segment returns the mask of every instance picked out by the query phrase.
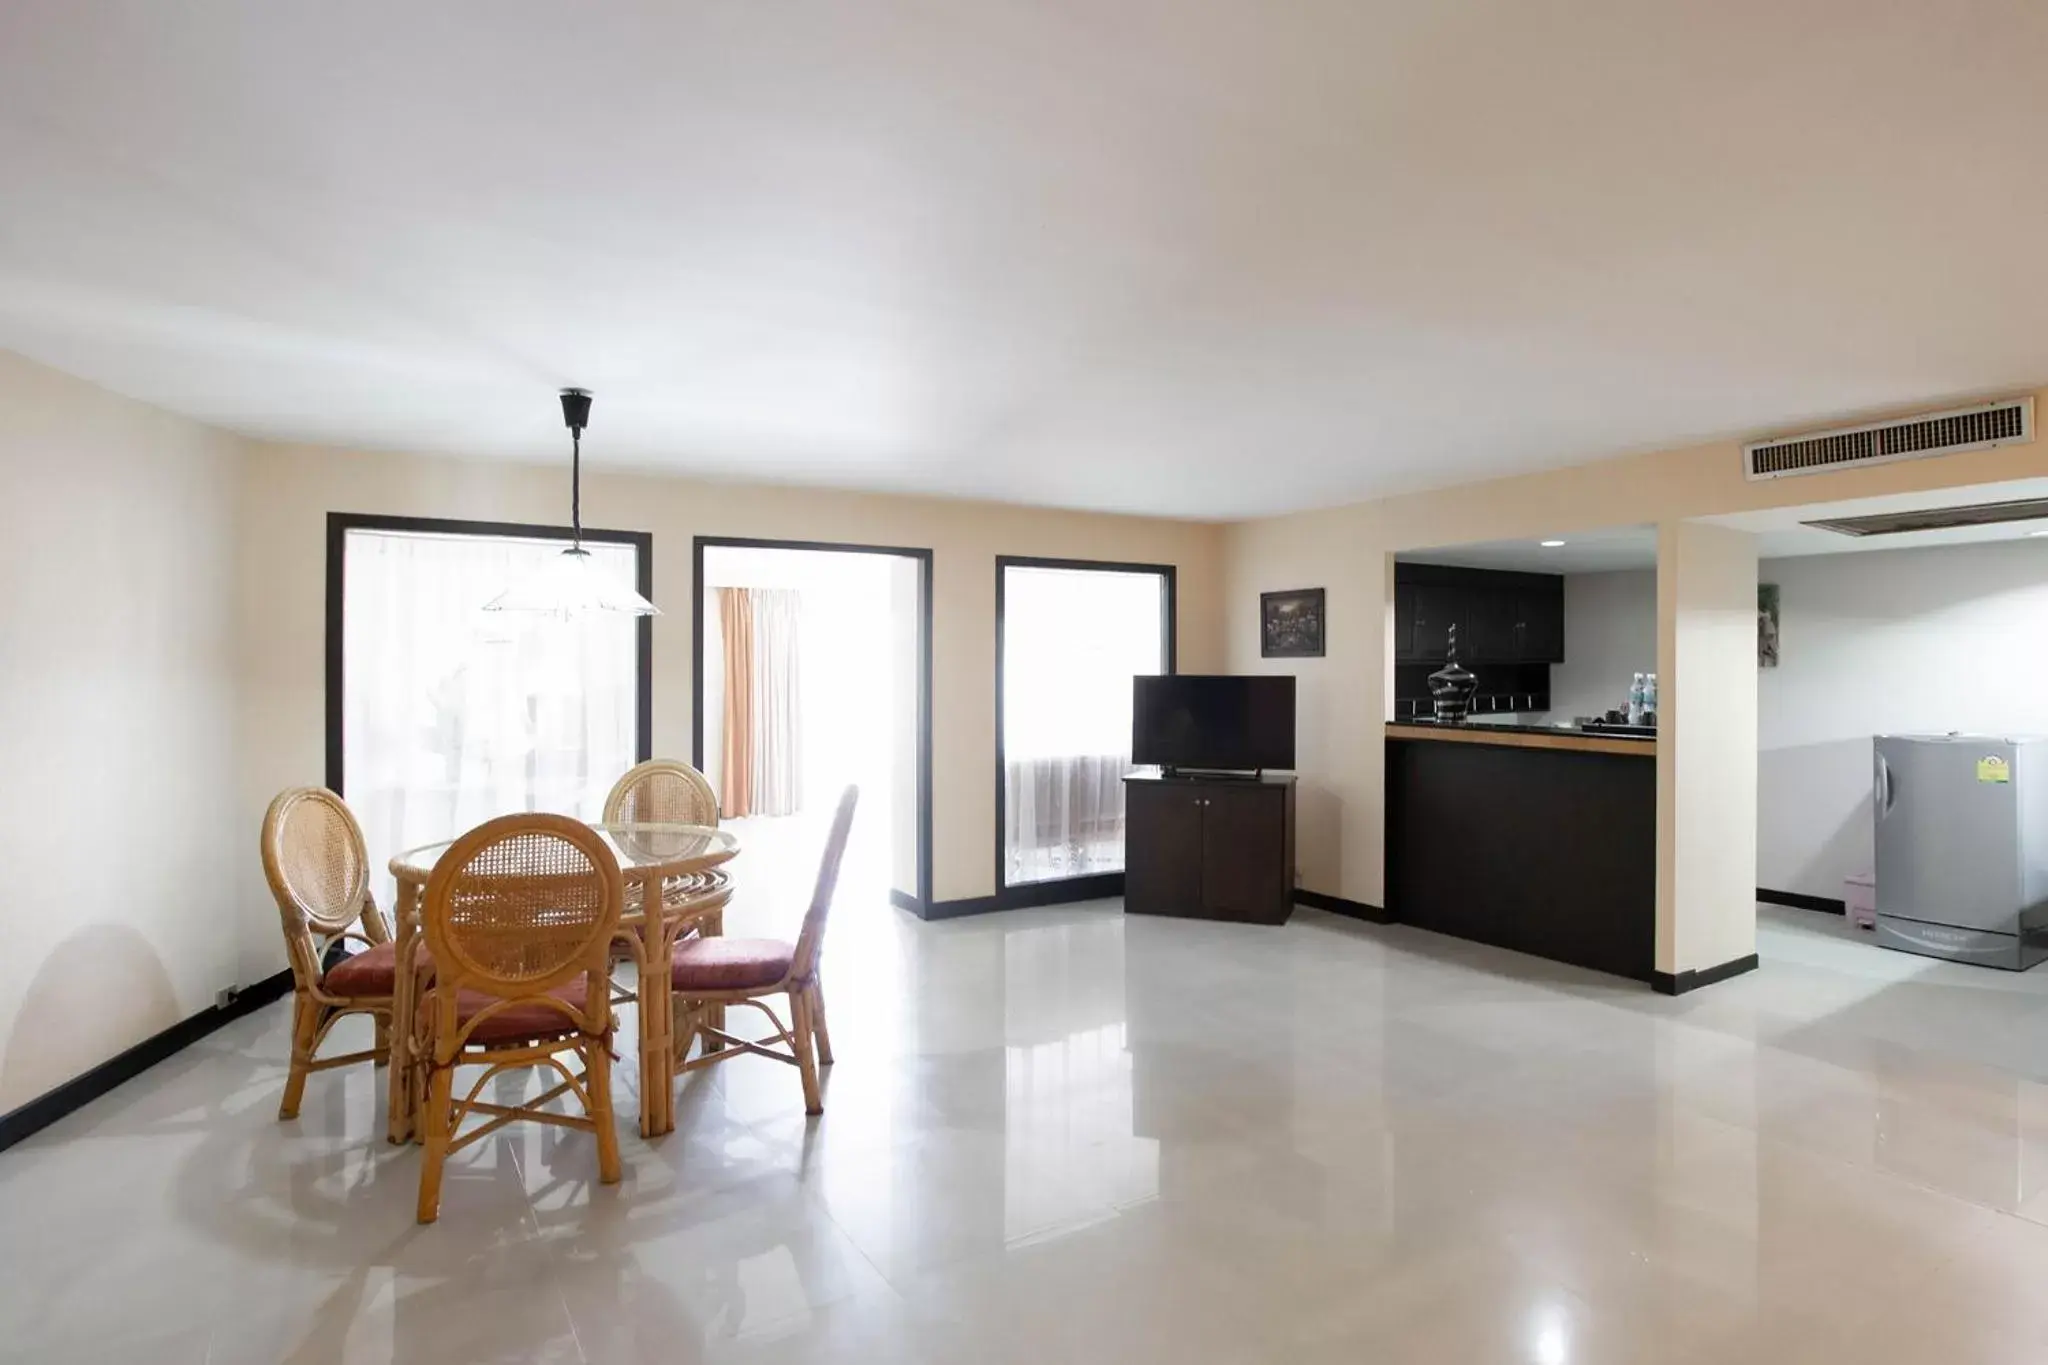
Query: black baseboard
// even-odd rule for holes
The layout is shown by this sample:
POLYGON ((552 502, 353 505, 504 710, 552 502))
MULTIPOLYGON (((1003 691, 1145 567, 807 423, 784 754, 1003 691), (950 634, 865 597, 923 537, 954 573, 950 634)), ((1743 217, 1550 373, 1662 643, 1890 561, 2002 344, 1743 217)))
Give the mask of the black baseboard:
POLYGON ((888 894, 893 907, 918 915, 922 919, 924 909, 923 902, 914 894, 892 888, 888 894))
POLYGON ((236 992, 227 1006, 215 1006, 179 1022, 75 1078, 0 1117, 0 1150, 10 1147, 64 1117, 223 1026, 291 993, 293 976, 288 968, 236 992))
POLYGON ((1756 970, 1759 964, 1758 955, 1753 954, 1708 968, 1675 973, 1652 972, 1651 984, 1658 993, 1677 996, 1756 970))
POLYGON ((1846 914, 1846 906, 1843 900, 1759 887, 1756 890, 1756 899, 1762 902, 1838 915, 1846 914))
POLYGON ((1297 888, 1293 897, 1295 903, 1375 924, 1391 924, 1396 922, 1395 917, 1384 908, 1324 893, 1297 888))
POLYGON ((1007 908, 1001 904, 994 895, 943 901, 935 901, 922 908, 921 917, 928 921, 934 921, 995 912, 1007 908))
POLYGON ((1001 911, 1119 898, 1124 895, 1125 879, 1123 873, 1107 873, 1005 888, 993 895, 933 903, 918 913, 926 920, 940 920, 1001 911))

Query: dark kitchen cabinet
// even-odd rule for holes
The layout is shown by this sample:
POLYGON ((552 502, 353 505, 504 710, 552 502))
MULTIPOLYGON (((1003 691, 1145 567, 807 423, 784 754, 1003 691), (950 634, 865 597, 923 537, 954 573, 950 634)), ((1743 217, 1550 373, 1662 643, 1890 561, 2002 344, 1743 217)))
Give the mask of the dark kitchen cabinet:
POLYGON ((1522 596, 1515 588, 1482 585, 1466 589, 1465 627, 1460 633, 1461 657, 1467 663, 1490 662, 1521 662, 1523 655, 1522 596))
POLYGON ((1412 625, 1408 633, 1413 658, 1440 662, 1446 657, 1453 627, 1458 627, 1461 640, 1466 633, 1464 616, 1467 604, 1467 593, 1456 584, 1425 581, 1415 584, 1412 625))
POLYGON ((1561 578, 1551 577, 1547 581, 1521 587, 1516 592, 1519 610, 1520 642, 1519 662, 1561 663, 1565 658, 1564 605, 1561 578))
POLYGON ((1395 591, 1395 655, 1397 662, 1441 664, 1448 651, 1450 626, 1457 625, 1461 660, 1469 664, 1550 664, 1564 661, 1563 583, 1560 576, 1397 563, 1395 591))
POLYGON ((1202 779, 1127 776, 1125 903, 1126 912, 1274 924, 1285 922, 1292 909, 1294 871, 1294 782, 1291 777, 1202 779))
POLYGON ((1385 891, 1387 912, 1403 924, 1641 980, 1653 978, 1656 928, 1656 764, 1654 743, 1644 742, 1635 753, 1574 751, 1388 735, 1385 765, 1385 891))

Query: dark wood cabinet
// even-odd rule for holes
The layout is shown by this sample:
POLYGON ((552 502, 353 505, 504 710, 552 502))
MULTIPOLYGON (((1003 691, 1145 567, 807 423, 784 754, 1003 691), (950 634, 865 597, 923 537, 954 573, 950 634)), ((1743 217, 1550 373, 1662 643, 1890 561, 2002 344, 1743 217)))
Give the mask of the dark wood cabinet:
POLYGON ((1650 980, 1654 964, 1656 909, 1656 763, 1654 742, 1628 753, 1562 750, 1476 742, 1389 736, 1386 748, 1386 909, 1401 923, 1636 979, 1650 980))
POLYGON ((1458 627, 1460 636, 1465 636, 1466 593, 1453 583, 1419 582, 1414 587, 1412 623, 1408 631, 1396 634, 1406 633, 1413 657, 1440 662, 1446 657, 1453 626, 1458 627))
POLYGON ((1125 889, 1127 908, 1200 904, 1203 870, 1202 805, 1190 796, 1192 784, 1155 782, 1126 779, 1125 889))
POLYGON ((1397 562, 1395 580, 1394 654, 1396 663, 1393 714, 1396 718, 1434 714, 1427 679, 1446 659, 1450 626, 1457 625, 1461 660, 1478 675, 1472 714, 1543 711, 1550 709, 1549 666, 1564 660, 1563 580, 1562 576, 1397 562))
POLYGON ((1125 903, 1127 912, 1278 924, 1291 914, 1294 876, 1294 781, 1290 776, 1252 779, 1133 776, 1125 779, 1127 797, 1125 903))
POLYGON ((1397 662, 1442 664, 1449 645, 1449 626, 1458 626, 1461 659, 1468 664, 1561 663, 1565 657, 1562 576, 1397 563, 1395 591, 1395 654, 1397 662))
POLYGON ((1466 589, 1465 629, 1460 632, 1461 658, 1468 663, 1521 662, 1524 631, 1521 618, 1522 598, 1515 588, 1482 585, 1466 589))
POLYGON ((1516 590, 1520 636, 1518 659, 1524 662, 1559 663, 1565 660, 1565 635, 1562 578, 1552 577, 1547 581, 1523 586, 1516 590))

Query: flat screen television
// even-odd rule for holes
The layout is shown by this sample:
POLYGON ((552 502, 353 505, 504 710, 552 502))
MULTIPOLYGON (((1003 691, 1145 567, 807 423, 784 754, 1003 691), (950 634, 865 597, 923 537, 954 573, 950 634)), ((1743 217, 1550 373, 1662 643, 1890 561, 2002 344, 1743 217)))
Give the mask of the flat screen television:
POLYGON ((1137 765, 1179 769, 1226 770, 1293 769, 1295 765, 1295 678, 1290 675, 1231 676, 1221 675, 1138 676, 1134 681, 1132 760, 1137 765))

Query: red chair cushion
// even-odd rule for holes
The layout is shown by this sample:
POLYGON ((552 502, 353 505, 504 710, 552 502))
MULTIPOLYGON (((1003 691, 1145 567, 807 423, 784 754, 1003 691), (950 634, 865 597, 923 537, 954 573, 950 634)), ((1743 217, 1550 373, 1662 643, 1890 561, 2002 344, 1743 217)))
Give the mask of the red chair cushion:
MULTIPOLYGON (((500 1044, 563 1037, 580 1031, 577 1020, 559 1010, 535 1000, 511 1005, 492 1015, 468 1035, 467 1042, 479 1044, 500 1044)), ((458 1019, 463 1025, 501 998, 483 992, 464 989, 458 995, 458 1019)), ((549 993, 581 1016, 587 1005, 587 977, 580 976, 549 993)))
POLYGON ((677 991, 740 991, 770 987, 780 982, 790 970, 796 948, 782 940, 712 936, 686 940, 677 945, 672 960, 672 987, 677 991))
MULTIPOLYGON (((387 942, 369 947, 336 963, 322 978, 322 988, 332 995, 353 999, 392 996, 395 986, 395 945, 387 942)), ((431 970, 433 958, 422 943, 417 950, 417 963, 423 968, 431 970)))

